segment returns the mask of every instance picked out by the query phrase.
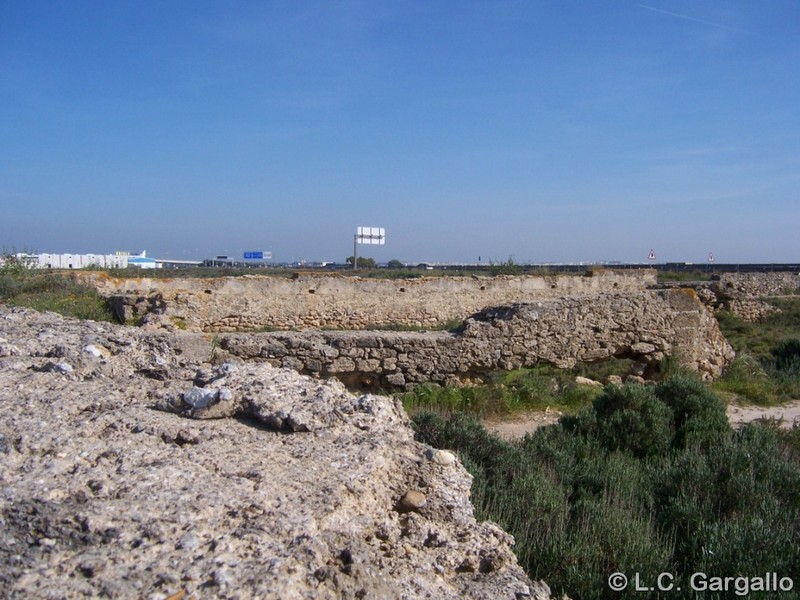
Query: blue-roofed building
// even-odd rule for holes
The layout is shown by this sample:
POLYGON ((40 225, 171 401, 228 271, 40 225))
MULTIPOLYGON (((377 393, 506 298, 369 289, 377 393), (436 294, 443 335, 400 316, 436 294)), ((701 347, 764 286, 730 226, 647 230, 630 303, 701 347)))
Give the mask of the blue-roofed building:
POLYGON ((153 268, 157 268, 161 266, 156 260, 152 258, 146 257, 144 251, 141 255, 137 256, 128 256, 127 262, 129 267, 136 267, 144 269, 153 268))

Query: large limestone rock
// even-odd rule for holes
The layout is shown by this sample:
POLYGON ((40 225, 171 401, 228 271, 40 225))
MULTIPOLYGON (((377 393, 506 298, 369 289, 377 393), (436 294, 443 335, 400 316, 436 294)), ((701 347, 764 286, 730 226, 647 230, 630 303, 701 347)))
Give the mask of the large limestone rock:
POLYGON ((314 380, 265 364, 226 364, 211 368, 212 342, 199 335, 174 336, 0 307, 0 596, 7 598, 111 597, 116 598, 549 598, 546 586, 529 582, 511 552, 512 539, 495 525, 476 522, 468 498, 471 479, 456 458, 416 444, 402 409, 386 397, 349 395, 340 384, 314 380))

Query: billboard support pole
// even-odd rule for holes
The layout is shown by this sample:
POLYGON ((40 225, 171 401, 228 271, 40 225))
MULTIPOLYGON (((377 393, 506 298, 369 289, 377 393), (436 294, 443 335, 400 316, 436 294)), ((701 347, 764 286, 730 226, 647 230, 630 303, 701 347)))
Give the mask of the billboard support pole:
POLYGON ((354 244, 353 265, 353 269, 357 271, 358 265, 358 259, 357 252, 358 238, 357 234, 354 234, 354 244))

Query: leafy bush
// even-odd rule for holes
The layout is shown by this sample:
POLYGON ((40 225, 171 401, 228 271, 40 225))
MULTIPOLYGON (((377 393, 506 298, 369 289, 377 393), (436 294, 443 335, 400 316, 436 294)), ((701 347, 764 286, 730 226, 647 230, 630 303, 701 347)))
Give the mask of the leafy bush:
POLYGON ((515 261, 513 257, 509 257, 506 261, 502 261, 498 263, 490 260, 489 271, 490 275, 494 276, 503 275, 520 275, 523 271, 522 266, 515 261))
POLYGON ((583 411, 574 419, 565 419, 564 426, 569 430, 594 438, 608 451, 622 450, 639 457, 657 455, 667 451, 672 437, 672 414, 668 407, 657 398, 651 387, 638 385, 626 386, 608 386, 601 395, 596 398, 591 408, 583 411))
MULTIPOLYGON (((612 572, 640 573, 643 581, 654 581, 660 572, 676 573, 675 584, 688 589, 688 576, 699 571, 722 576, 759 575, 770 572, 797 574, 800 566, 800 427, 785 432, 766 424, 752 424, 735 432, 728 424, 722 402, 695 379, 671 378, 656 386, 609 386, 576 416, 562 418, 559 425, 542 428, 513 444, 487 434, 474 416, 417 414, 413 418, 418 438, 435 446, 455 449, 474 478, 473 500, 479 518, 493 519, 515 536, 517 556, 531 577, 547 581, 556 593, 564 592, 576 599, 646 597, 631 588, 622 593, 612 593, 605 580, 612 572)), ((718 597, 738 598, 733 590, 718 597)), ((771 597, 767 594, 752 593, 750 598, 771 597)))
POLYGON ((658 397, 671 410, 674 431, 671 447, 678 449, 690 448, 696 445, 707 449, 711 446, 722 443, 731 432, 725 406, 706 386, 696 379, 677 377, 673 377, 660 384, 655 391, 658 397))

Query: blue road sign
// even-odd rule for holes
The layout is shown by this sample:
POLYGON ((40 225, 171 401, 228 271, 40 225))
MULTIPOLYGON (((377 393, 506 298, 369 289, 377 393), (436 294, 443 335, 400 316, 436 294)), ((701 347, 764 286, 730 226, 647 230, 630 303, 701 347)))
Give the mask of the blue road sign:
POLYGON ((262 251, 251 251, 249 252, 244 252, 244 259, 257 260, 263 260, 264 256, 262 251))

